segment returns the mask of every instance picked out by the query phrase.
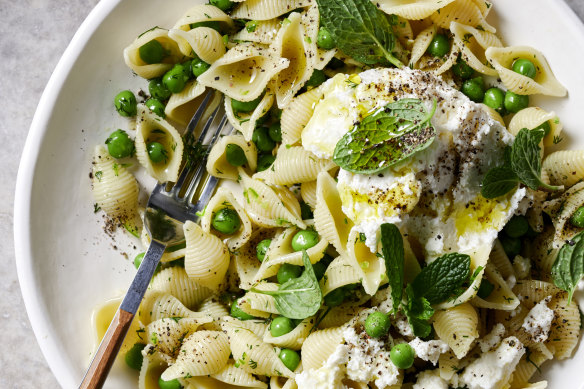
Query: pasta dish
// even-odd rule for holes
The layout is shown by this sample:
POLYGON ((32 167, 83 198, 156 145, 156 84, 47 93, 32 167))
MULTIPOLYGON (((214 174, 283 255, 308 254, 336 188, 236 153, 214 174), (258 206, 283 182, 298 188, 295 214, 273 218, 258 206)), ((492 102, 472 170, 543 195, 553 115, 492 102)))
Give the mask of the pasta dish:
MULTIPOLYGON (((123 90, 113 99, 116 112, 129 119, 127 128, 117 130, 95 148, 91 174, 96 212, 105 212, 110 228, 121 228, 138 238, 146 250, 150 239, 142 224, 144 186, 134 175, 140 169, 159 182, 176 182, 185 160, 206 156, 206 172, 222 181, 197 222, 184 223, 185 243, 167 248, 119 355, 135 370, 139 389, 220 388, 427 388, 503 389, 546 388, 549 383, 538 378, 547 361, 570 358, 579 340, 582 316, 572 294, 584 285, 584 171, 581 151, 549 151, 553 145, 563 146, 561 117, 529 102, 533 95, 564 97, 567 93, 541 52, 530 46, 505 46, 502 34, 486 21, 493 4, 477 0, 211 0, 188 9, 174 25, 146 30, 124 49, 123 59, 132 72, 145 79, 143 90, 123 90), (208 150, 182 132, 209 89, 215 89, 230 129, 208 150)), ((139 267, 143 253, 133 261, 139 267)))

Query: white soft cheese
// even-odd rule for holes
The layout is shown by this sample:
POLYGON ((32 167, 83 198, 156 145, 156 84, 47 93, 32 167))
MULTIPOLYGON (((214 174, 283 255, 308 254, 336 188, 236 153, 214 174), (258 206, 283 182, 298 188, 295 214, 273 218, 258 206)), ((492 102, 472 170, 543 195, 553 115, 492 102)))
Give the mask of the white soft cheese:
POLYGON ((517 255, 513 261, 513 268, 518 279, 524 279, 529 277, 531 270, 531 263, 530 259, 517 255))
POLYGON ((465 385, 470 389, 500 389, 505 386, 519 361, 525 352, 524 346, 517 338, 512 336, 505 339, 502 342, 495 350, 487 352, 467 366, 461 376, 459 381, 461 385, 465 385))
POLYGON ((554 311, 550 309, 547 305, 551 300, 551 296, 548 296, 533 307, 527 315, 524 320, 522 327, 531 337, 534 342, 544 342, 548 338, 550 329, 554 318, 554 311))
POLYGON ((439 370, 433 370, 429 371, 424 371, 418 374, 416 383, 413 385, 413 389, 448 389, 448 384, 445 380, 441 378, 439 374, 439 370))
POLYGON ((415 352, 416 357, 422 359, 422 360, 431 362, 434 366, 438 362, 440 355, 449 351, 450 347, 446 343, 441 340, 436 340, 424 341, 417 337, 408 343, 415 352))
POLYGON ((491 350, 499 345, 506 331, 505 326, 501 323, 497 323, 493 328, 490 333, 486 335, 478 341, 479 345, 482 352, 485 353, 491 350))
POLYGON ((411 326, 406 316, 399 312, 396 317, 395 321, 392 323, 396 328, 401 335, 407 338, 411 338, 414 337, 414 334, 411 326))
POLYGON ((312 389, 316 388, 327 389, 343 389, 347 387, 342 382, 342 380, 345 375, 345 370, 344 365, 347 360, 347 352, 348 348, 344 345, 339 345, 335 350, 328 358, 324 365, 318 369, 312 369, 306 370, 296 375, 295 378, 298 389, 312 389))

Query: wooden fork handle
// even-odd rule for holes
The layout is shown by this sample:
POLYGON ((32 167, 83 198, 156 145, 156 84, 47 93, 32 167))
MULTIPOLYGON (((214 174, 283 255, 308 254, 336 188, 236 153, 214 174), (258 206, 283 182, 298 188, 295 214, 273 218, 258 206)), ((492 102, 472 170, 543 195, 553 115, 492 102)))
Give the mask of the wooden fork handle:
POLYGON ((78 389, 98 389, 102 387, 105 381, 122 344, 133 319, 135 315, 122 309, 118 309, 107 331, 104 336, 96 353, 88 369, 84 378, 78 389))

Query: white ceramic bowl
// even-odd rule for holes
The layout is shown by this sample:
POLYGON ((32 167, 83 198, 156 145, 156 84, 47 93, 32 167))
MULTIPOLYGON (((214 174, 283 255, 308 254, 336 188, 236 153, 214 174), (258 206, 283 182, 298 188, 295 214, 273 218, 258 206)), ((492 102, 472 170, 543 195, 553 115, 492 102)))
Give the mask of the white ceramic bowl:
MULTIPOLYGON (((122 295, 135 273, 131 260, 125 260, 121 253, 126 253, 130 259, 137 253, 136 242, 124 238, 113 240, 105 235, 102 229, 103 223, 94 213, 89 176, 92 148, 103 141, 114 128, 127 128, 126 120, 119 117, 113 108, 112 99, 119 90, 146 87, 146 82, 132 74, 123 62, 122 51, 138 34, 156 25, 169 27, 196 1, 188 0, 102 0, 85 20, 61 59, 45 90, 32 123, 22 158, 17 184, 15 207, 15 243, 19 278, 26 307, 36 336, 46 359, 60 384, 66 388, 76 388, 89 361, 93 345, 93 338, 90 319, 93 308, 107 299, 122 295)), ((584 89, 584 25, 562 1, 537 0, 494 0, 494 10, 488 19, 495 25, 507 44, 533 45, 545 54, 558 78, 569 89, 569 98, 559 99, 538 98, 544 108, 556 111, 564 123, 567 143, 572 148, 584 148, 584 136, 580 132, 583 125, 584 89)), ((573 359, 546 365, 544 376, 550 380, 550 389, 584 388, 584 346, 573 359)), ((106 388, 136 388, 137 374, 118 364, 112 371, 106 388)))

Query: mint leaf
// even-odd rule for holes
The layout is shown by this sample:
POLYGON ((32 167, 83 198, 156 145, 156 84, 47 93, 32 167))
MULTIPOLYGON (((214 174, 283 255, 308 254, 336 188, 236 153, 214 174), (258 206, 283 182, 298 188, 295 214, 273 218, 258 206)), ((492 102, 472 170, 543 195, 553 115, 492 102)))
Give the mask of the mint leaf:
POLYGON ((415 336, 422 338, 427 337, 431 331, 431 324, 427 321, 433 316, 434 311, 427 299, 423 297, 417 297, 411 283, 406 288, 407 304, 403 306, 404 313, 405 313, 411 326, 415 336))
POLYGON ((284 316, 291 319, 303 319, 312 316, 317 313, 321 305, 322 299, 322 292, 320 288, 310 260, 304 249, 302 257, 304 264, 304 271, 300 277, 291 279, 281 285, 277 291, 263 291, 252 288, 252 292, 269 295, 274 297, 276 307, 279 313, 284 316))
POLYGON ((565 243, 559 251, 551 270, 552 279, 557 287, 568 292, 568 303, 570 303, 574 292, 578 283, 584 275, 584 231, 578 234, 573 238, 565 243))
POLYGON ((438 258, 427 266, 422 269, 411 285, 413 293, 414 299, 418 299, 424 297, 431 304, 437 304, 446 300, 468 279, 470 271, 470 256, 465 254, 453 253, 448 253, 438 258))
POLYGON ((541 157, 539 144, 545 134, 544 129, 530 130, 524 127, 517 135, 513 144, 511 152, 511 167, 515 173, 519 178, 519 180, 530 188, 536 190, 542 187, 552 190, 557 190, 561 187, 551 186, 545 183, 541 179, 541 157))
POLYGON ((507 166, 502 166, 500 167, 496 167, 489 170, 483 179, 481 189, 481 195, 487 199, 492 199, 504 195, 517 187, 519 179, 511 167, 507 166))
POLYGON ((341 138, 334 149, 333 161, 347 171, 360 174, 374 174, 407 158, 417 152, 426 148, 433 142, 436 132, 430 121, 436 109, 436 100, 431 112, 427 112, 423 103, 416 99, 405 99, 388 105, 383 109, 367 117, 341 138))
POLYGON ((395 38, 392 27, 384 13, 376 8, 370 0, 316 0, 320 14, 320 23, 331 35, 337 46, 342 52, 360 62, 371 65, 388 61, 400 69, 404 65, 392 54, 395 44, 395 38))
POLYGON ((391 295, 393 303, 393 312, 397 312, 402 299, 403 292, 404 268, 404 250, 402 237, 400 231, 394 224, 385 223, 380 225, 381 237, 382 251, 386 267, 386 272, 391 290, 391 295))

